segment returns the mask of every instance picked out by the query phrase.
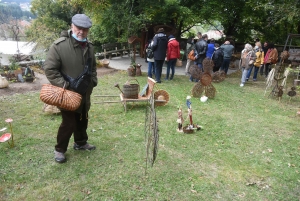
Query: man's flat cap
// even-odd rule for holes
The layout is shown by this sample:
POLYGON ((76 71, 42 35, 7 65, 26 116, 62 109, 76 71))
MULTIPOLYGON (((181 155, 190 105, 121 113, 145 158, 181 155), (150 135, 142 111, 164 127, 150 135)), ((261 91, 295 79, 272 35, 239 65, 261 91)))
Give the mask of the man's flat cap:
POLYGON ((84 14, 77 14, 73 16, 72 19, 72 23, 76 26, 84 28, 90 28, 92 25, 92 23, 89 17, 84 14))

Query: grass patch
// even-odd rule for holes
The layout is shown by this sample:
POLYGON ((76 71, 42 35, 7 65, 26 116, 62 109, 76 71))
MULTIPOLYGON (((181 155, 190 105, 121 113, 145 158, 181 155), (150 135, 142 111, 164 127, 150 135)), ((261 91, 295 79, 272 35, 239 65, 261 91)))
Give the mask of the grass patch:
MULTIPOLYGON (((176 132, 177 106, 182 104, 185 120, 187 116, 185 99, 190 93, 194 83, 189 82, 187 76, 175 76, 175 80, 156 85, 158 88, 168 91, 170 98, 168 105, 156 108, 160 135, 158 156, 154 166, 145 173, 144 123, 146 106, 142 103, 127 106, 129 110, 125 114, 121 103, 107 104, 92 104, 90 112, 89 131, 90 143, 97 146, 96 151, 74 151, 71 142, 66 156, 68 160, 65 164, 55 164, 53 151, 56 140, 56 133, 61 121, 60 115, 50 115, 42 112, 43 103, 39 99, 39 92, 0 97, 0 128, 7 127, 4 119, 12 117, 16 148, 10 149, 6 143, 0 144, 0 200, 143 200, 299 200, 300 194, 300 156, 299 117, 295 116, 299 108, 299 95, 291 100, 285 95, 280 102, 271 97, 267 99, 270 89, 264 97, 265 87, 262 77, 258 82, 247 82, 244 88, 239 87, 240 74, 230 76, 223 82, 213 84, 217 91, 216 97, 203 103, 197 98, 192 98, 193 114, 193 121, 203 126, 203 130, 187 135, 176 132)), ((93 95, 116 95, 120 92, 113 86, 117 82, 121 85, 128 80, 126 73, 122 71, 99 78, 99 85, 95 88, 93 95)), ((112 98, 101 98, 92 96, 92 103, 114 99, 112 98)), ((142 88, 146 83, 146 75, 137 78, 142 88)))

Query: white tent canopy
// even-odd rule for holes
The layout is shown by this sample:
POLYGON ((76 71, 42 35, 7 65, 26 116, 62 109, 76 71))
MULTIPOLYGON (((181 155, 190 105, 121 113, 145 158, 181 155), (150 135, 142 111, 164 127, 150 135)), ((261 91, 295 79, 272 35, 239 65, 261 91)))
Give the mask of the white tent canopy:
POLYGON ((36 45, 35 43, 22 42, 12 41, 0 41, 0 53, 8 55, 13 55, 18 53, 18 48, 20 54, 29 55, 33 50, 36 45))

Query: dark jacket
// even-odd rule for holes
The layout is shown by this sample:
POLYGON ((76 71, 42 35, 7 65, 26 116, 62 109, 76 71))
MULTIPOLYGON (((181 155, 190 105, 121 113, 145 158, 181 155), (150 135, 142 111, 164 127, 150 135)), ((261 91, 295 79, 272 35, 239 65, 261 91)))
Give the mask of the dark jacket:
POLYGON ((92 71, 92 80, 89 86, 85 95, 83 95, 81 105, 75 112, 81 113, 82 107, 84 103, 86 106, 86 110, 88 111, 90 107, 90 96, 94 87, 98 84, 96 68, 96 62, 94 54, 94 48, 92 44, 88 43, 84 50, 81 45, 71 36, 71 29, 66 34, 61 37, 54 42, 52 46, 51 46, 44 64, 45 75, 51 84, 59 87, 63 87, 66 82, 66 88, 68 88, 69 84, 63 77, 61 73, 63 73, 73 78, 78 77, 83 71, 89 55, 92 59, 91 63, 92 71))
POLYGON ((168 40, 167 36, 163 33, 159 33, 154 36, 153 41, 152 49, 154 52, 154 59, 157 60, 165 60, 167 49, 168 40))
POLYGON ((208 46, 207 42, 203 39, 200 39, 195 45, 195 56, 198 58, 194 61, 197 63, 202 63, 203 61, 206 57, 206 53, 208 46))
POLYGON ((218 48, 219 49, 216 49, 212 56, 212 60, 213 60, 215 66, 217 67, 221 67, 221 66, 223 62, 224 53, 223 53, 222 49, 218 48))

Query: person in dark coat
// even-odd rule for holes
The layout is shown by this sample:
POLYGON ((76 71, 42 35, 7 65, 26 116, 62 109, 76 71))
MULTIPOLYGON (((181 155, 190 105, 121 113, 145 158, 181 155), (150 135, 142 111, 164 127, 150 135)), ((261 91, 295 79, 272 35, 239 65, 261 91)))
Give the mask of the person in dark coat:
POLYGON ((222 50, 221 48, 220 50, 220 45, 217 43, 214 44, 215 48, 215 51, 212 56, 212 59, 214 63, 213 72, 219 71, 220 67, 222 66, 224 54, 222 50))
POLYGON ((74 143, 73 148, 76 150, 93 150, 97 147, 87 143, 88 137, 87 131, 88 125, 88 113, 91 104, 90 97, 94 87, 97 86, 98 81, 97 79, 96 62, 93 45, 87 39, 87 35, 92 24, 91 19, 84 14, 77 14, 72 17, 71 29, 67 32, 63 32, 63 36, 56 40, 50 48, 43 67, 45 70, 45 75, 51 84, 60 87, 65 87, 70 90, 75 91, 77 89, 71 88, 70 81, 64 75, 74 78, 79 77, 88 65, 92 72, 86 77, 89 77, 86 82, 88 85, 85 92, 82 93, 82 99, 80 107, 75 111, 69 111, 61 109, 62 122, 57 133, 57 143, 55 147, 54 156, 56 162, 61 163, 66 162, 65 152, 67 151, 69 141, 72 135, 74 136, 74 143))
POLYGON ((157 34, 154 36, 153 41, 152 49, 154 53, 155 67, 155 73, 156 81, 157 83, 161 83, 161 78, 163 63, 164 65, 167 50, 168 40, 163 28, 159 28, 157 34))
MULTIPOLYGON (((207 42, 208 38, 207 34, 204 34, 201 39, 200 37, 195 45, 194 49, 195 59, 195 65, 197 65, 203 73, 203 67, 202 63, 205 58, 206 58, 206 54, 208 46, 207 42)), ((191 81, 195 80, 192 78, 194 77, 190 76, 190 81, 191 81)), ((194 81, 198 82, 198 80, 196 80, 194 81)))

